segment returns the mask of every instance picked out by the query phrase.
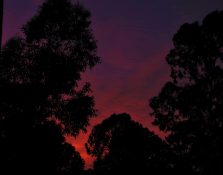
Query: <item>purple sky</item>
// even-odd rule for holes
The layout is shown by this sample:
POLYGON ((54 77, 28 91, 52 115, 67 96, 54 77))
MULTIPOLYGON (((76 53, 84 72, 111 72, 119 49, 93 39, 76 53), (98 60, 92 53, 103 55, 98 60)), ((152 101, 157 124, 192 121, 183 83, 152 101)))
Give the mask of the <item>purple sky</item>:
MULTIPOLYGON (((96 107, 99 111, 99 115, 96 119, 92 120, 92 125, 99 122, 104 118, 113 113, 127 112, 136 120, 140 121, 143 125, 155 131, 158 130, 151 125, 151 118, 149 114, 151 111, 148 105, 148 100, 159 92, 162 86, 168 78, 169 74, 169 70, 165 60, 165 56, 172 46, 171 38, 181 25, 186 22, 200 21, 209 13, 215 10, 223 10, 223 0, 84 0, 80 0, 92 12, 92 26, 95 36, 98 41, 98 54, 102 59, 102 64, 98 65, 92 70, 83 75, 84 80, 91 82, 96 102, 96 107)), ((21 27, 36 11, 38 6, 44 0, 5 0, 3 39, 5 41, 14 35, 18 34, 21 27)), ((86 159, 88 167, 91 162, 84 152, 83 144, 86 140, 86 136, 82 134, 77 140, 72 142, 86 159)))

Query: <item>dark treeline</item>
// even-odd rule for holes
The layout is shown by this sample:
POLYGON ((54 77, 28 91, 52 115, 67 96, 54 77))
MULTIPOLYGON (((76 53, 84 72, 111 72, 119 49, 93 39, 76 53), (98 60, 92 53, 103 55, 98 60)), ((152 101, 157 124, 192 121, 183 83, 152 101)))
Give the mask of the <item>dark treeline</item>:
POLYGON ((223 51, 223 11, 210 13, 201 23, 183 24, 173 38, 174 47, 165 58, 171 69, 170 81, 166 83, 159 94, 150 100, 150 106, 153 110, 151 115, 154 120, 153 124, 159 127, 161 131, 166 132, 167 136, 164 140, 134 120, 126 113, 112 115, 94 127, 85 146, 89 155, 96 157, 92 169, 84 170, 84 161, 74 147, 65 141, 66 135, 77 136, 81 131, 85 132, 91 118, 97 116, 97 111, 94 106, 94 99, 91 93, 90 83, 86 83, 83 87, 77 86, 82 73, 100 63, 100 58, 96 55, 97 47, 91 28, 90 13, 79 3, 73 3, 69 0, 46 0, 39 9, 37 14, 22 27, 22 36, 10 38, 2 48, 0 58, 0 174, 4 175, 15 174, 54 175, 111 175, 128 174, 145 175, 149 174, 198 175, 223 175, 223 51))

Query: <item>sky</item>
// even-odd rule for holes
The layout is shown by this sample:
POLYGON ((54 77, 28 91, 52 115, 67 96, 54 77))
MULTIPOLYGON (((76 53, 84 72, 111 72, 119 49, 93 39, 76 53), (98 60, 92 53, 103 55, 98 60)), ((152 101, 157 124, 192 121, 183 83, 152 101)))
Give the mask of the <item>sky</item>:
MULTIPOLYGON (((182 24, 186 22, 190 23, 196 21, 201 21, 209 13, 215 10, 223 10, 223 0, 80 0, 92 14, 92 29, 98 45, 98 55, 102 58, 102 63, 83 75, 83 81, 87 81, 91 83, 98 113, 97 117, 91 121, 91 125, 88 129, 89 132, 93 126, 114 113, 121 113, 125 112, 130 114, 134 120, 138 121, 151 130, 161 135, 157 128, 151 124, 152 118, 149 114, 152 112, 149 106, 149 99, 158 94, 162 87, 168 79, 170 72, 167 64, 165 61, 165 57, 173 46, 171 41, 173 36, 182 24)), ((43 0, 5 0, 4 15, 3 42, 15 35, 19 35, 21 26, 36 13, 36 11, 43 0)), ((87 134, 80 134, 77 139, 69 138, 68 139, 82 155, 86 162, 86 167, 91 167, 92 163, 92 159, 85 152, 84 144, 87 139, 87 134)))

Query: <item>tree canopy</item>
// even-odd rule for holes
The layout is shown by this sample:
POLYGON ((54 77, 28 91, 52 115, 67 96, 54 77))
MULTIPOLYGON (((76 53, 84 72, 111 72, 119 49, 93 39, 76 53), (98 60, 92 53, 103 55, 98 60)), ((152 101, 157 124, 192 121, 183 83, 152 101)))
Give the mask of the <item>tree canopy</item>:
POLYGON ((94 108, 94 99, 91 94, 90 84, 86 83, 83 87, 78 87, 78 82, 81 78, 81 75, 86 69, 91 68, 100 62, 100 58, 96 54, 96 41, 93 36, 90 26, 90 13, 81 4, 77 3, 73 4, 70 0, 46 0, 41 6, 35 16, 22 27, 23 36, 13 37, 3 46, 0 58, 0 154, 0 174, 20 173, 39 174, 81 174, 84 166, 84 162, 80 156, 71 145, 65 142, 64 135, 69 134, 76 137, 80 131, 86 131, 90 118, 96 116, 96 111, 94 108))
POLYGON ((43 90, 41 93, 45 95, 44 100, 43 106, 39 108, 44 108, 45 117, 54 116, 62 122, 66 127, 66 132, 75 136, 81 130, 85 130, 90 117, 94 116, 96 111, 93 108, 94 102, 92 97, 86 95, 90 90, 89 84, 85 85, 82 90, 78 91, 74 89, 77 85, 78 80, 80 80, 80 74, 88 68, 92 67, 99 62, 99 57, 96 56, 96 43, 90 27, 90 13, 79 4, 74 5, 68 0, 47 0, 40 8, 37 15, 32 18, 29 22, 23 26, 24 36, 10 39, 4 47, 2 53, 0 78, 2 83, 5 83, 4 87, 13 86, 34 86, 31 88, 40 87, 36 92, 43 90), (83 106, 81 108, 76 105, 78 104, 83 106))
POLYGON ((201 24, 197 22, 182 25, 178 32, 174 35, 173 40, 174 47, 169 53, 166 58, 167 62, 171 69, 171 81, 167 82, 159 94, 151 99, 150 104, 153 110, 154 124, 159 126, 161 130, 170 133, 167 140, 177 155, 179 155, 183 163, 177 162, 178 166, 181 166, 181 171, 187 170, 191 174, 210 174, 219 175, 223 173, 222 165, 223 163, 223 154, 222 150, 223 144, 223 90, 223 11, 216 11, 206 16, 201 24))
POLYGON ((133 121, 128 114, 122 113, 124 114, 114 114, 110 117, 94 127, 89 137, 86 147, 89 154, 97 158, 94 164, 94 173, 97 175, 104 174, 108 175, 121 174, 155 174, 165 172, 169 167, 166 157, 168 153, 168 147, 160 138, 137 122, 133 121))
POLYGON ((2 38, 3 24, 3 8, 4 4, 3 6, 4 3, 3 2, 5 1, 1 0, 0 1, 0 49, 1 51, 2 42, 2 38))

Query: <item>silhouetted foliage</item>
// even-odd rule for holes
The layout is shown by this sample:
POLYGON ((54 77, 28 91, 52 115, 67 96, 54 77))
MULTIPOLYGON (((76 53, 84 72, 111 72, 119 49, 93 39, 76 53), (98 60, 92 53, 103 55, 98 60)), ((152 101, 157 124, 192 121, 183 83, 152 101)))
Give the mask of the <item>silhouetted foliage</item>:
POLYGON ((96 54, 96 42, 92 34, 90 27, 90 13, 81 5, 77 3, 73 4, 68 0, 46 0, 40 8, 37 15, 32 18, 28 23, 23 26, 23 36, 10 39, 3 48, 0 60, 0 174, 11 174, 15 173, 20 174, 82 174, 84 163, 80 156, 71 145, 65 142, 64 134, 69 134, 76 136, 81 130, 86 131, 90 118, 96 115, 93 96, 90 95, 91 90, 88 82, 81 88, 78 87, 78 82, 81 78, 81 73, 99 63, 99 58, 96 54))
POLYGON ((47 122, 44 124, 39 124, 34 127, 28 124, 20 119, 18 119, 12 123, 12 120, 5 120, 1 127, 1 133, 2 131, 6 134, 1 137, 1 144, 0 148, 1 156, 1 171, 0 169, 1 174, 12 174, 16 173, 33 174, 39 175, 42 174, 59 174, 63 175, 78 174, 82 174, 84 163, 78 152, 75 151, 75 150, 70 144, 66 143, 64 138, 61 134, 61 127, 54 124, 54 122, 47 122))
POLYGON ((223 73, 223 11, 215 11, 207 16, 200 25, 196 22, 191 24, 185 23, 175 35, 173 39, 174 47, 167 56, 167 62, 170 66, 171 70, 171 79, 162 89, 159 95, 155 97, 151 100, 150 105, 153 109, 153 116, 155 117, 154 124, 159 126, 162 131, 171 132, 167 139, 173 149, 178 157, 176 165, 180 172, 188 172, 184 174, 218 175, 223 174, 223 150, 222 152, 223 144, 223 73))
POLYGON ((4 3, 3 2, 5 1, 1 0, 0 1, 0 49, 1 51, 2 42, 2 38, 3 24, 3 10, 4 4, 3 6, 4 3))
POLYGON ((69 0, 49 0, 41 6, 38 14, 23 27, 24 33, 24 38, 14 38, 9 41, 3 49, 2 58, 0 61, 1 65, 1 71, 0 75, 1 81, 9 82, 11 84, 29 84, 42 86, 47 96, 47 101, 48 105, 44 104, 47 117, 53 115, 61 121, 66 127, 66 131, 75 136, 81 130, 85 130, 90 117, 95 115, 95 110, 92 108, 94 104, 92 97, 86 95, 90 90, 89 84, 86 84, 80 92, 74 90, 80 77, 81 72, 84 72, 88 67, 92 67, 99 62, 99 58, 96 55, 96 44, 90 28, 90 14, 79 4, 72 5, 69 0), (87 105, 80 107, 75 106, 78 100, 79 102, 87 105), (70 98, 63 98, 66 96, 70 98))
POLYGON ((146 174, 159 174, 166 172, 169 168, 169 164, 167 163, 168 147, 159 137, 155 135, 147 129, 142 127, 142 125, 132 120, 129 115, 124 113, 118 115, 114 114, 109 118, 105 120, 100 124, 96 125, 93 129, 86 144, 87 153, 97 158, 94 164, 94 174, 99 175, 132 174, 137 174, 141 175, 146 174))

